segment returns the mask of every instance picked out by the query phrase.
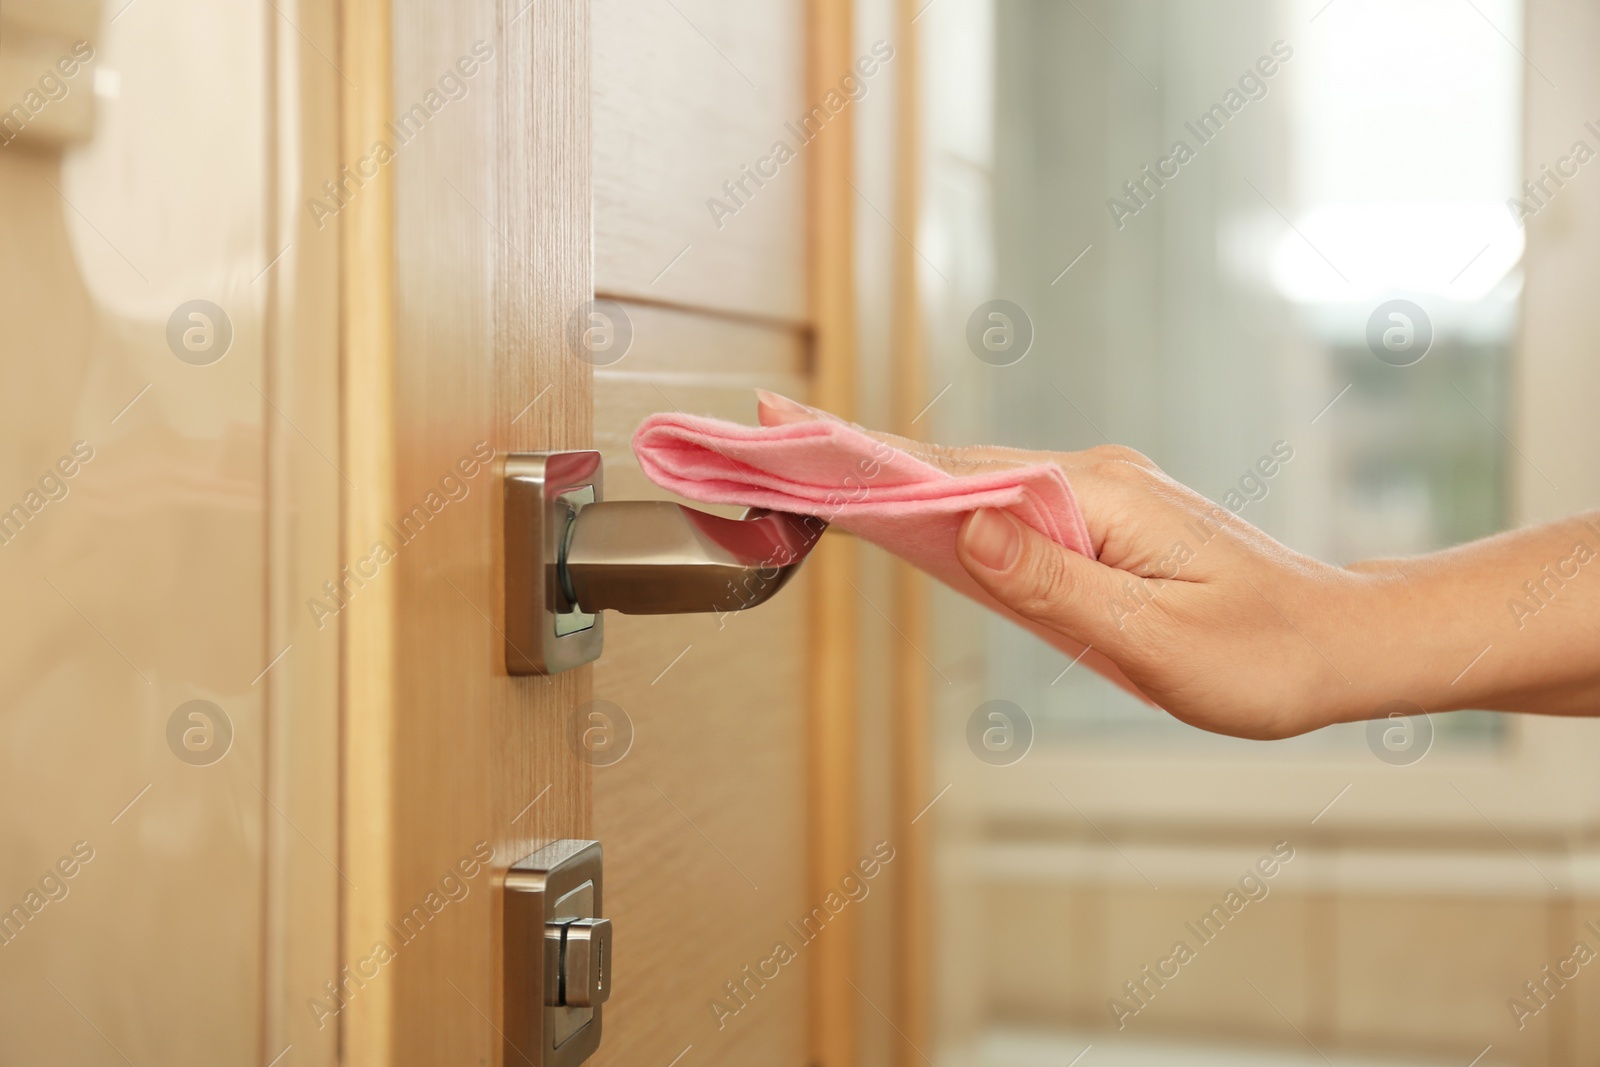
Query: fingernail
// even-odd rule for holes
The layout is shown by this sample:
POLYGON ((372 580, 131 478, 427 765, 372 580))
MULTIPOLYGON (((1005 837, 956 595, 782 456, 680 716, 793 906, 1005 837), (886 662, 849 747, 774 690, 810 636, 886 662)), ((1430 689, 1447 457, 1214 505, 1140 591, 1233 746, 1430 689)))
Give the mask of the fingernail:
POLYGON ((785 424, 804 421, 813 421, 820 417, 818 412, 785 396, 765 390, 755 390, 760 405, 769 417, 765 421, 771 424, 785 424))
POLYGON ((1015 564, 1021 549, 1021 537, 1015 521, 1008 513, 990 509, 979 509, 967 524, 963 539, 968 555, 976 562, 990 570, 1007 571, 1015 564))

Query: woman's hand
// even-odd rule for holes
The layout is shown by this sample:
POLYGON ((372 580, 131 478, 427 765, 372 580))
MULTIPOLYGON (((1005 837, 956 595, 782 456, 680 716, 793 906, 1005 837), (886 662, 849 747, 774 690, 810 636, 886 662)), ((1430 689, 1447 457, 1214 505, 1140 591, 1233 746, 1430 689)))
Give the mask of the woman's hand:
MULTIPOLYGON (((1335 722, 1369 718, 1390 701, 1407 700, 1430 712, 1470 706, 1592 713, 1600 685, 1600 654, 1592 618, 1600 598, 1588 600, 1591 613, 1570 618, 1573 639, 1589 649, 1587 672, 1557 671, 1548 647, 1536 657, 1565 679, 1555 690, 1537 681, 1509 679, 1503 664, 1474 662, 1481 649, 1516 638, 1499 584, 1492 541, 1464 550, 1422 560, 1341 568, 1321 563, 1283 546, 1232 513, 1167 477, 1148 458, 1116 445, 1079 452, 1045 453, 996 447, 950 448, 864 431, 957 475, 992 466, 1053 462, 1064 470, 1083 510, 1098 560, 1063 549, 1002 511, 978 510, 962 524, 957 555, 977 583, 1019 615, 1103 652, 1153 701, 1184 722, 1215 732, 1258 739, 1292 736, 1335 722)), ((763 392, 760 419, 768 425, 830 416, 763 392)), ((1570 529, 1510 552, 1537 573, 1540 551, 1571 552, 1570 529)), ((1589 585, 1600 591, 1600 563, 1589 585)))
POLYGON ((1377 708, 1384 698, 1363 692, 1351 676, 1360 673, 1342 638, 1369 607, 1374 592, 1361 578, 1290 551, 1228 511, 1167 477, 1143 455, 1107 445, 1084 452, 1040 456, 1063 467, 1084 510, 1098 561, 1064 549, 1002 511, 977 511, 965 521, 958 543, 958 557, 980 586, 1020 615, 1099 649, 1156 703, 1184 722, 1215 732, 1253 738, 1287 737, 1377 708))

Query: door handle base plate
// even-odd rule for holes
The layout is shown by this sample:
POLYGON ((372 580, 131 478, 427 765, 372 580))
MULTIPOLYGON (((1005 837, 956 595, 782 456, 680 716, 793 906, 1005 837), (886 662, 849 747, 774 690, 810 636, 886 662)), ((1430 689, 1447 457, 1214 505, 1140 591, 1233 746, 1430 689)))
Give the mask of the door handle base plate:
POLYGON ((598 451, 582 450, 544 453, 516 453, 506 456, 504 476, 505 658, 507 672, 513 675, 554 674, 597 660, 603 647, 603 616, 599 613, 587 614, 571 609, 561 591, 558 564, 566 547, 560 543, 572 528, 571 516, 584 505, 604 499, 601 455, 598 451))

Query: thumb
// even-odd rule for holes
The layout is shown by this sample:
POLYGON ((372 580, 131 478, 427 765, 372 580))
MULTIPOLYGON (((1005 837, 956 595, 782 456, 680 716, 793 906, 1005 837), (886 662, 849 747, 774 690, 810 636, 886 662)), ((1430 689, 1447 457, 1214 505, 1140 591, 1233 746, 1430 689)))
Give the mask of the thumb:
POLYGON ((980 509, 967 517, 957 538, 958 557, 967 571, 984 590, 1020 616, 1114 656, 1127 639, 1121 624, 1115 579, 1123 573, 1059 545, 1002 510, 980 509))

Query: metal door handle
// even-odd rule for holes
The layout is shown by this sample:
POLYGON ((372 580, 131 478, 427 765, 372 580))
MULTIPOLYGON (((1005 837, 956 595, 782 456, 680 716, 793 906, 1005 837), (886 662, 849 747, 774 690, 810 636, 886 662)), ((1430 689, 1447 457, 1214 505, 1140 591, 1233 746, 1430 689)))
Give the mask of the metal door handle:
POLYGON ((791 514, 753 510, 742 519, 728 519, 665 501, 620 501, 592 503, 576 511, 565 552, 557 564, 564 596, 583 611, 615 610, 624 614, 668 614, 739 610, 765 602, 792 577, 818 537, 822 523, 791 514))
POLYGON ((753 509, 742 519, 728 519, 666 501, 603 501, 601 455, 592 451, 511 454, 506 458, 504 495, 506 662, 510 674, 553 674, 597 659, 603 643, 603 609, 631 615, 739 611, 765 602, 788 582, 827 527, 821 519, 753 509))

